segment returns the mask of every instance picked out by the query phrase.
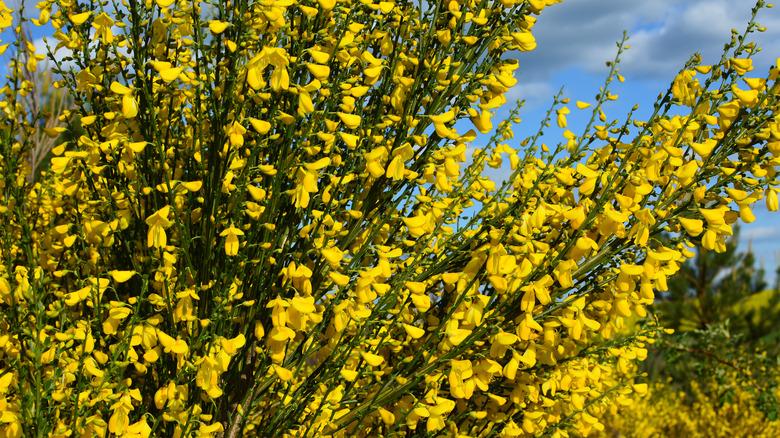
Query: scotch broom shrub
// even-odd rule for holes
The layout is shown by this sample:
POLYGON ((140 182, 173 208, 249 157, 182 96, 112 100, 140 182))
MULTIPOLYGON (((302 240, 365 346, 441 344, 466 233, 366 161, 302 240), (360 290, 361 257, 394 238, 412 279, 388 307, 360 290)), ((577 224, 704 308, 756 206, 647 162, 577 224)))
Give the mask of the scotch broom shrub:
MULTIPOLYGON (((694 438, 724 437, 742 436, 754 438, 771 438, 780 435, 780 421, 770 421, 757 402, 757 398, 748 385, 737 384, 718 393, 702 388, 698 381, 691 380, 691 391, 684 391, 674 386, 672 382, 657 381, 649 385, 647 397, 638 398, 632 405, 619 409, 612 409, 601 419, 605 425, 603 436, 623 437, 628 438, 677 437, 684 436, 694 438), (728 400, 717 400, 725 392, 729 392, 728 400)), ((724 377, 736 381, 742 380, 740 375, 732 371, 725 373, 724 377)))
POLYGON ((699 240, 707 250, 722 251, 735 222, 752 220, 751 206, 760 200, 776 211, 780 138, 776 69, 754 73, 750 57, 759 49, 745 38, 760 27, 752 20, 745 34, 734 34, 721 60, 705 66, 696 57, 680 71, 648 120, 608 120, 601 104, 617 97, 610 92, 625 40, 595 101, 575 105, 592 115, 583 132, 566 131, 560 141, 541 134, 552 120, 565 129, 570 102, 559 94, 536 134, 515 140, 516 108, 505 121, 495 121, 523 52, 534 49, 533 25, 553 0, 503 0, 422 2, 354 0, 206 1, 170 0, 123 1, 44 0, 33 10, 0 8, 0 27, 18 35, 22 22, 54 26, 49 55, 59 87, 68 92, 74 108, 62 114, 63 127, 44 127, 22 102, 36 85, 24 77, 45 58, 19 37, 7 47, 13 57, 3 92, 0 149, 0 437, 228 437, 403 436, 512 437, 585 435, 603 428, 599 419, 610 406, 627 404, 647 386, 634 383, 635 360, 644 358, 656 326, 621 332, 624 318, 641 315, 691 253, 686 243, 699 240), (41 130, 64 141, 55 146, 49 168, 32 184, 28 157, 41 130), (512 172, 505 181, 491 181, 483 172, 507 160, 512 172))

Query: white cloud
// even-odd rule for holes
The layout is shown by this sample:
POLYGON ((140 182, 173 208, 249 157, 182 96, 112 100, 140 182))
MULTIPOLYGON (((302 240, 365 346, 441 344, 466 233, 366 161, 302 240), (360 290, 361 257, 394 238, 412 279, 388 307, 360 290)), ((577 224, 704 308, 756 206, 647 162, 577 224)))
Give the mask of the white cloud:
MULTIPOLYGON (((681 9, 679 14, 666 21, 659 29, 641 30, 631 38, 632 49, 627 52, 623 65, 624 72, 634 78, 665 79, 671 78, 696 51, 702 55, 704 64, 717 62, 722 54, 723 45, 730 40, 732 27, 741 33, 746 27, 750 12, 749 8, 737 6, 721 1, 696 2, 681 9)), ((749 37, 763 47, 771 48, 776 44, 780 35, 780 29, 773 26, 764 33, 755 33, 749 37)), ((768 52, 761 52, 754 57, 754 62, 760 70, 764 70, 774 62, 774 58, 768 58, 768 52)), ((776 23, 777 13, 771 10, 764 10, 759 16, 759 23, 763 16, 776 23)))
POLYGON ((546 81, 523 81, 523 77, 518 77, 518 83, 506 93, 507 102, 506 107, 512 107, 517 100, 526 100, 525 110, 532 109, 539 101, 549 102, 555 94, 550 83, 546 81))
MULTIPOLYGON (((520 66, 518 77, 522 75, 533 81, 549 79, 550 73, 577 66, 590 73, 606 74, 605 62, 613 59, 616 53, 616 41, 620 40, 624 29, 628 31, 631 48, 623 54, 621 72, 636 79, 669 81, 695 51, 700 51, 706 63, 717 61, 724 44, 730 39, 730 29, 744 30, 750 15, 751 2, 735 2, 727 0, 660 0, 649 2, 614 0, 568 0, 544 10, 533 30, 538 44, 536 51, 520 54, 520 66)), ((759 12, 758 21, 768 27, 768 32, 753 34, 753 39, 767 50, 757 55, 756 60, 764 69, 775 61, 768 49, 776 46, 780 40, 780 10, 765 9, 759 12)))
MULTIPOLYGON (((55 60, 60 63, 63 63, 65 57, 72 56, 72 51, 65 47, 61 47, 55 52, 55 48, 57 47, 58 41, 52 37, 49 37, 44 40, 44 36, 40 38, 35 39, 33 43, 37 54, 42 54, 48 56, 49 50, 51 50, 55 60), (48 47, 46 46, 48 41, 48 47)), ((55 67, 54 63, 49 58, 45 62, 49 63, 51 68, 55 67)), ((62 67, 67 69, 67 67, 73 63, 71 62, 65 62, 62 67)))
POLYGON ((746 228, 741 231, 740 240, 747 241, 752 241, 755 243, 767 243, 767 241, 775 241, 780 240, 780 226, 760 226, 762 227, 746 228))

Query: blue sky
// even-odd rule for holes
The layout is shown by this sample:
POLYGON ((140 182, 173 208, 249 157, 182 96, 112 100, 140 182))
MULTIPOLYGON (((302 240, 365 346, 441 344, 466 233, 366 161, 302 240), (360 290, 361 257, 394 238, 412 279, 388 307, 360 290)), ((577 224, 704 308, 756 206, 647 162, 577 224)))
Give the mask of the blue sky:
MULTIPOLYGON (((539 16, 534 32, 538 46, 533 52, 519 54, 520 67, 515 73, 519 83, 510 93, 507 100, 526 99, 527 104, 520 116, 524 122, 515 129, 516 136, 521 138, 534 132, 557 91, 564 85, 564 96, 592 103, 609 70, 604 63, 615 58, 617 41, 621 39, 624 30, 628 31, 630 48, 622 58, 619 71, 627 80, 623 83, 612 82, 612 92, 619 95, 619 100, 607 104, 604 108, 609 118, 624 120, 627 112, 635 103, 640 106, 637 117, 641 119, 649 115, 658 94, 664 92, 675 75, 694 52, 700 52, 704 64, 716 62, 720 57, 724 44, 729 41, 732 27, 742 32, 746 27, 754 2, 742 0, 669 0, 639 1, 611 0, 565 0, 560 4, 549 7, 539 16)), ((758 259, 764 265, 771 287, 775 270, 780 262, 780 212, 769 212, 764 202, 760 201, 753 206, 757 221, 741 226, 740 249, 746 249, 750 243, 758 259)), ((752 39, 764 49, 753 58, 755 69, 746 76, 764 76, 780 55, 780 4, 775 8, 760 10, 756 21, 768 28, 766 32, 753 34, 752 39)), ((569 127, 575 134, 582 131, 587 113, 569 105, 573 112, 569 116, 569 127)), ((554 125, 548 132, 555 134, 557 129, 554 125)))
MULTIPOLYGON (((516 138, 522 138, 535 132, 543 115, 560 87, 565 85, 565 96, 575 100, 592 102, 608 71, 605 62, 613 59, 616 52, 616 41, 620 40, 624 30, 628 31, 630 48, 621 59, 621 73, 627 80, 623 83, 613 82, 612 92, 619 95, 619 99, 606 105, 604 109, 610 119, 622 119, 634 104, 641 106, 636 116, 641 119, 649 114, 657 94, 662 93, 690 55, 699 51, 705 64, 718 60, 724 43, 729 40, 732 28, 742 31, 746 25, 754 2, 742 0, 565 0, 544 10, 533 30, 538 45, 535 51, 519 54, 520 66, 515 75, 519 82, 507 95, 509 103, 521 98, 527 100, 520 116, 524 121, 515 128, 516 138)), ((757 221, 742 227, 740 247, 744 249, 751 243, 759 261, 764 264, 770 281, 780 261, 780 214, 768 212, 763 201, 753 206, 757 221)), ((759 12, 757 21, 768 28, 766 32, 753 34, 753 39, 765 49, 754 57, 754 75, 763 75, 780 55, 780 6, 759 12)), ((569 128, 576 133, 581 131, 589 113, 570 105, 569 128)), ((48 27, 32 29, 38 53, 45 53, 44 36, 54 31, 48 27)), ((555 125, 546 131, 552 135, 548 142, 560 141, 555 125)), ((9 7, 17 9, 19 0, 5 1, 9 7)), ((7 43, 11 38, 6 32, 1 39, 7 43)), ((27 1, 29 12, 36 2, 27 1)))

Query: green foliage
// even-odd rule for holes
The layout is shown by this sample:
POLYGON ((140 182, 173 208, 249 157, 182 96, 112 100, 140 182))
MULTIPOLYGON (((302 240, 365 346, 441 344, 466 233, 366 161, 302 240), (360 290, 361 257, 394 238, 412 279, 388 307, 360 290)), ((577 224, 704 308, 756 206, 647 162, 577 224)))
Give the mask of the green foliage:
POLYGON ((696 257, 682 264, 679 274, 669 280, 669 290, 660 296, 661 300, 656 305, 664 326, 679 331, 690 331, 707 327, 727 319, 737 319, 736 324, 741 329, 748 325, 733 312, 734 307, 744 299, 765 289, 768 285, 764 280, 764 269, 755 267, 755 257, 750 249, 746 252, 737 252, 737 242, 739 238, 739 228, 735 228, 734 236, 726 242, 726 251, 721 253, 704 250, 700 244, 695 245, 696 257))
POLYGON ((759 343, 763 345, 767 348, 772 347, 771 351, 776 354, 780 352, 777 347, 780 345, 780 327, 776 324, 780 316, 780 290, 776 289, 772 289, 753 294, 744 298, 735 304, 731 309, 735 319, 743 322, 748 334, 748 339, 758 339, 759 343))
POLYGON ((696 257, 681 265, 680 274, 669 281, 669 289, 653 307, 662 325, 676 331, 659 339, 643 366, 652 381, 657 383, 671 382, 670 393, 682 390, 692 404, 704 397, 719 408, 733 402, 736 391, 742 391, 744 396, 749 396, 770 421, 777 419, 779 408, 777 396, 780 379, 778 351, 780 338, 780 330, 774 322, 780 315, 780 292, 776 290, 765 290, 764 269, 756 267, 755 257, 750 248, 745 252, 739 252, 737 245, 739 233, 736 229, 734 237, 728 241, 725 253, 715 253, 696 246, 696 257))

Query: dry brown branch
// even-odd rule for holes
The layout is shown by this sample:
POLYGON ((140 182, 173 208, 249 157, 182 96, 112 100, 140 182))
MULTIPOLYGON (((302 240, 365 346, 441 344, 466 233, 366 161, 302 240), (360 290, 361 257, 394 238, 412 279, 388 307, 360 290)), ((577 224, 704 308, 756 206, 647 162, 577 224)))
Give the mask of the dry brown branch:
POLYGON ((26 141, 28 141, 33 145, 27 156, 30 167, 30 172, 27 176, 27 183, 33 183, 42 170, 48 167, 46 161, 49 154, 57 144, 58 136, 50 136, 46 131, 55 132, 51 130, 64 125, 60 118, 69 105, 70 99, 66 92, 55 87, 49 63, 46 61, 31 70, 29 61, 33 54, 30 50, 32 39, 29 28, 25 22, 17 36, 20 40, 20 51, 19 62, 23 79, 32 84, 32 90, 21 98, 32 124, 36 129, 27 135, 26 141))

